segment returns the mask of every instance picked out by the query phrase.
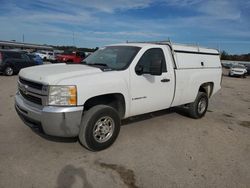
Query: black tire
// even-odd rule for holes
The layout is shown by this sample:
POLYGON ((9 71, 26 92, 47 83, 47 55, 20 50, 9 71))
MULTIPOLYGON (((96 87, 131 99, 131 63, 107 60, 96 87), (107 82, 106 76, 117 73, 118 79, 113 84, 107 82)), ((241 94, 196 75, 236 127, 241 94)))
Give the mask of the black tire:
POLYGON ((67 60, 66 63, 71 64, 73 64, 73 60, 67 60))
POLYGON ((9 66, 5 68, 4 72, 6 76, 12 76, 14 73, 14 71, 12 67, 9 66))
POLYGON ((206 113, 208 106, 208 98, 207 94, 203 92, 199 92, 196 98, 196 99, 193 103, 189 104, 189 110, 188 108, 189 115, 191 118, 198 119, 203 117, 206 113))
MULTIPOLYGON (((79 137, 78 135, 80 143, 88 149, 94 151, 98 151, 103 150, 107 148, 113 144, 117 137, 119 133, 120 129, 120 119, 119 115, 115 109, 109 106, 103 105, 98 105, 93 107, 84 113, 80 128, 79 137), (99 133, 105 135, 106 133, 100 133, 103 129, 105 132, 105 128, 101 127, 103 126, 103 124, 99 122, 106 121, 101 118, 107 118, 109 122, 110 126, 113 122, 113 130, 111 135, 107 134, 111 137, 106 136, 106 140, 101 140, 101 137, 97 137, 99 133), (99 126, 100 126, 99 131, 96 131, 97 136, 94 136, 94 129, 99 126), (97 141, 98 139, 99 138, 99 141, 97 141)), ((105 127, 105 122, 104 125, 105 127)))

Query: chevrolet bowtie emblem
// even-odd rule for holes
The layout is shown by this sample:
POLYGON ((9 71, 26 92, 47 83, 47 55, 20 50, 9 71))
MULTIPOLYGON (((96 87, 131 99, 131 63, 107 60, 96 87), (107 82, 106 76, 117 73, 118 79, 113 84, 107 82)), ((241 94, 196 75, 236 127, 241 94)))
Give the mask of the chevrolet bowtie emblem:
POLYGON ((29 86, 27 85, 20 84, 20 91, 21 89, 23 93, 26 94, 27 94, 27 91, 29 86))
POLYGON ((27 93, 28 85, 24 85, 24 91, 23 91, 26 95, 27 93))

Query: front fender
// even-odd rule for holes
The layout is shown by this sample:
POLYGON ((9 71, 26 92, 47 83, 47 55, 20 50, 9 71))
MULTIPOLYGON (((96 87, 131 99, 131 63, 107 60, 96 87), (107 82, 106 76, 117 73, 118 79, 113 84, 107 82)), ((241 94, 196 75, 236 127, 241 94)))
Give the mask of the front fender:
MULTIPOLYGON (((78 105, 82 105, 89 99, 98 96, 107 94, 111 94, 118 93, 123 95, 124 96, 125 104, 125 109, 128 109, 129 109, 129 93, 128 70, 124 70, 126 71, 115 71, 103 72, 84 76, 76 77, 64 80, 58 83, 58 85, 76 85, 77 87, 77 103, 78 105)), ((125 115, 126 116, 128 112, 126 110, 125 115)))

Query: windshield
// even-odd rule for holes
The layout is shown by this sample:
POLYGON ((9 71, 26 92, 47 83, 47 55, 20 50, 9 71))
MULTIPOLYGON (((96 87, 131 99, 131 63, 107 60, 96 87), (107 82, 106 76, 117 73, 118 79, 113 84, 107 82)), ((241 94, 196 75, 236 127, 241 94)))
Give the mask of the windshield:
POLYGON ((113 70, 122 70, 127 68, 134 58, 140 49, 139 47, 125 46, 110 46, 100 49, 86 58, 83 62, 84 63, 88 65, 104 66, 113 70))

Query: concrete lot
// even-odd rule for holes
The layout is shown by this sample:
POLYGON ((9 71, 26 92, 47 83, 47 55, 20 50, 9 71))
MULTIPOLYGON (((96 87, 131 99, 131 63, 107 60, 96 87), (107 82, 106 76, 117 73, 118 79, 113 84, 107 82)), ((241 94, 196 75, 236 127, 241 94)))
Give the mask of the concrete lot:
POLYGON ((14 110, 14 98, 16 87, 17 76, 10 77, 0 76, 1 93, 0 98, 0 187, 90 187, 108 187, 143 187, 147 188, 158 187, 246 187, 250 187, 250 77, 245 79, 224 77, 222 90, 211 99, 208 112, 204 118, 199 120, 194 120, 179 114, 174 110, 168 110, 133 118, 128 121, 124 121, 119 137, 113 146, 106 150, 99 152, 91 152, 82 147, 78 142, 66 142, 50 141, 39 136, 21 122, 14 110))

